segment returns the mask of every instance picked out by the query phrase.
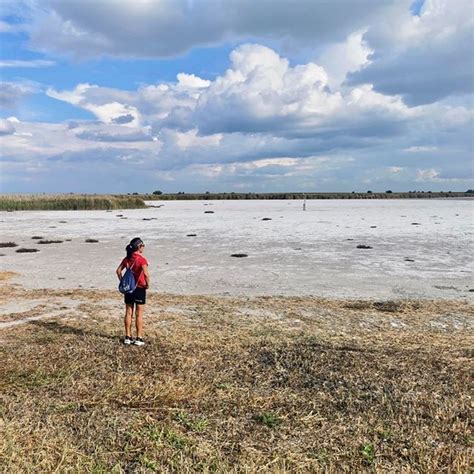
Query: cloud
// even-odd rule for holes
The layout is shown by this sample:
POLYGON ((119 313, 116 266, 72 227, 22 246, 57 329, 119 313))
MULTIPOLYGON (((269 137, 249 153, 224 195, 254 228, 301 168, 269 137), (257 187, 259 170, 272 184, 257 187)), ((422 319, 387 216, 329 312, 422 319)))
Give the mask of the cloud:
POLYGON ((10 135, 15 133, 16 130, 14 125, 13 125, 12 121, 5 119, 0 119, 0 136, 10 135))
POLYGON ((448 101, 414 107, 406 104, 401 96, 381 93, 370 84, 351 84, 342 79, 348 71, 365 66, 367 58, 362 32, 335 45, 343 50, 355 48, 360 54, 354 62, 346 62, 332 72, 311 59, 297 62, 264 45, 247 43, 233 49, 227 70, 211 80, 183 72, 177 74, 175 81, 141 85, 134 91, 81 83, 69 90, 47 89, 48 96, 91 112, 96 120, 77 120, 60 123, 20 122, 14 124, 15 132, 2 136, 2 158, 8 159, 10 189, 15 190, 15 177, 34 174, 37 185, 60 191, 64 183, 60 177, 78 173, 88 189, 95 182, 97 173, 103 173, 102 191, 123 191, 123 182, 140 190, 153 189, 167 183, 175 190, 231 189, 264 190, 339 190, 366 189, 369 182, 372 189, 410 188, 448 182, 463 188, 472 187, 472 179, 466 170, 472 169, 472 139, 473 111, 461 102, 448 101))
POLYGON ((128 114, 120 116, 117 117, 112 119, 112 123, 119 124, 127 124, 133 122, 135 118, 134 117, 132 114, 128 113, 128 114))
POLYGON ((36 91, 34 85, 27 83, 0 82, 0 107, 7 109, 13 109, 16 107, 20 100, 36 91))
POLYGON ((133 2, 90 2, 85 9, 82 0, 50 0, 46 7, 37 1, 25 3, 25 7, 34 11, 34 20, 30 26, 31 46, 40 50, 80 57, 89 57, 106 55, 124 57, 168 57, 182 54, 195 47, 214 45, 227 41, 239 41, 251 38, 304 43, 310 42, 323 43, 341 40, 353 32, 362 29, 384 13, 387 7, 394 4, 396 0, 359 0, 355 3, 344 0, 334 0, 330 2, 315 2, 311 0, 300 0, 296 2, 261 0, 257 2, 250 0, 205 0, 162 2, 137 1, 133 2))
POLYGON ((135 107, 125 102, 130 102, 130 94, 126 92, 108 89, 101 89, 94 85, 84 83, 78 85, 73 91, 57 91, 51 87, 47 91, 47 95, 52 98, 63 101, 82 108, 91 112, 101 121, 105 123, 119 123, 137 127, 140 123, 140 115, 135 107))
POLYGON ((84 140, 104 142, 142 142, 153 141, 153 137, 141 131, 133 131, 124 133, 122 132, 100 131, 93 131, 87 130, 76 134, 77 137, 84 140))
POLYGON ((472 58, 473 51, 472 34, 473 27, 472 2, 468 0, 458 0, 455 7, 445 0, 425 0, 419 16, 413 16, 404 8, 397 8, 381 22, 372 25, 364 36, 364 40, 373 51, 373 55, 369 57, 370 64, 350 76, 349 84, 371 83, 377 91, 386 94, 400 94, 409 105, 432 103, 446 97, 474 93, 474 70, 472 58))
POLYGON ((403 151, 411 153, 416 153, 433 152, 438 150, 438 147, 434 146, 411 146, 409 147, 404 149, 403 151))
POLYGON ((417 181, 427 181, 433 180, 439 177, 439 171, 436 170, 432 168, 428 169, 418 169, 417 172, 417 181))
POLYGON ((332 89, 338 89, 343 83, 349 73, 353 73, 360 70, 364 66, 369 64, 369 57, 373 52, 364 40, 365 31, 358 31, 360 32, 351 33, 344 42, 335 43, 326 48, 319 58, 319 61, 328 74, 328 82, 332 89))
POLYGON ((37 68, 54 66, 56 63, 50 60, 42 60, 39 59, 35 60, 0 60, 0 68, 37 68))

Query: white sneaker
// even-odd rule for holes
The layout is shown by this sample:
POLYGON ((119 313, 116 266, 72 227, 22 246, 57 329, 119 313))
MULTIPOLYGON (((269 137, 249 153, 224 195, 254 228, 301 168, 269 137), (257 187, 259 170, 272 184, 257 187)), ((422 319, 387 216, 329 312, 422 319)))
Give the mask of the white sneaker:
POLYGON ((133 342, 134 345, 141 346, 145 345, 145 343, 142 338, 136 338, 133 342))
POLYGON ((124 345, 130 345, 134 343, 132 342, 134 342, 132 338, 128 336, 125 336, 123 342, 124 345))

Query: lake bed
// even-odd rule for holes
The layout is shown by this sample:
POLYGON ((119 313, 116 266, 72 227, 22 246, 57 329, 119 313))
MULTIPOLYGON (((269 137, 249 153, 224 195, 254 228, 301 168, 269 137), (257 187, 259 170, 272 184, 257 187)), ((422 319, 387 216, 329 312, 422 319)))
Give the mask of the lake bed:
POLYGON ((407 298, 472 298, 474 285, 472 270, 474 201, 461 199, 375 200, 307 200, 305 212, 302 201, 152 201, 149 209, 112 211, 25 211, 0 214, 2 242, 14 241, 18 247, 0 249, 2 270, 19 274, 13 281, 27 288, 80 288, 113 289, 116 285, 115 269, 125 254, 124 247, 132 237, 139 236, 146 242, 145 255, 149 261, 152 280, 152 291, 179 294, 323 296, 321 297, 394 299, 407 298), (41 236, 45 240, 62 240, 60 244, 40 244, 32 236, 41 236), (39 249, 37 253, 15 253, 21 247, 39 249), (239 259, 231 254, 247 254, 239 259), (86 243, 86 239, 99 240, 95 243, 86 243))

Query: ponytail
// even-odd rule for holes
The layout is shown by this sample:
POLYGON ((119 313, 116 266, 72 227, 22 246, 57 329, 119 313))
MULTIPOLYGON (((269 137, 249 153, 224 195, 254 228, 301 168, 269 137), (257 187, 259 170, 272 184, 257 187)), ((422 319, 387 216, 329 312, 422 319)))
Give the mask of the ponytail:
POLYGON ((132 256, 135 250, 134 249, 130 244, 128 244, 125 249, 126 251, 126 255, 129 260, 132 256))

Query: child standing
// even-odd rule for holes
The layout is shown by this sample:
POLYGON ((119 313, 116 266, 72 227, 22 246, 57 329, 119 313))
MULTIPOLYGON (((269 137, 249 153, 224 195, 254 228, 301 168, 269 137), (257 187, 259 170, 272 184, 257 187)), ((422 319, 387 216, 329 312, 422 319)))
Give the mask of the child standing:
POLYGON ((132 344, 142 347, 145 343, 143 339, 143 316, 144 306, 146 302, 146 291, 149 287, 150 280, 149 276, 147 259, 142 255, 144 251, 145 245, 141 239, 138 237, 131 240, 126 249, 127 255, 122 261, 116 271, 117 276, 121 281, 123 270, 131 267, 137 286, 133 293, 126 294, 124 300, 126 305, 124 322, 125 330, 125 336, 123 342, 126 346, 132 344), (132 339, 132 321, 135 310, 136 339, 132 339))

